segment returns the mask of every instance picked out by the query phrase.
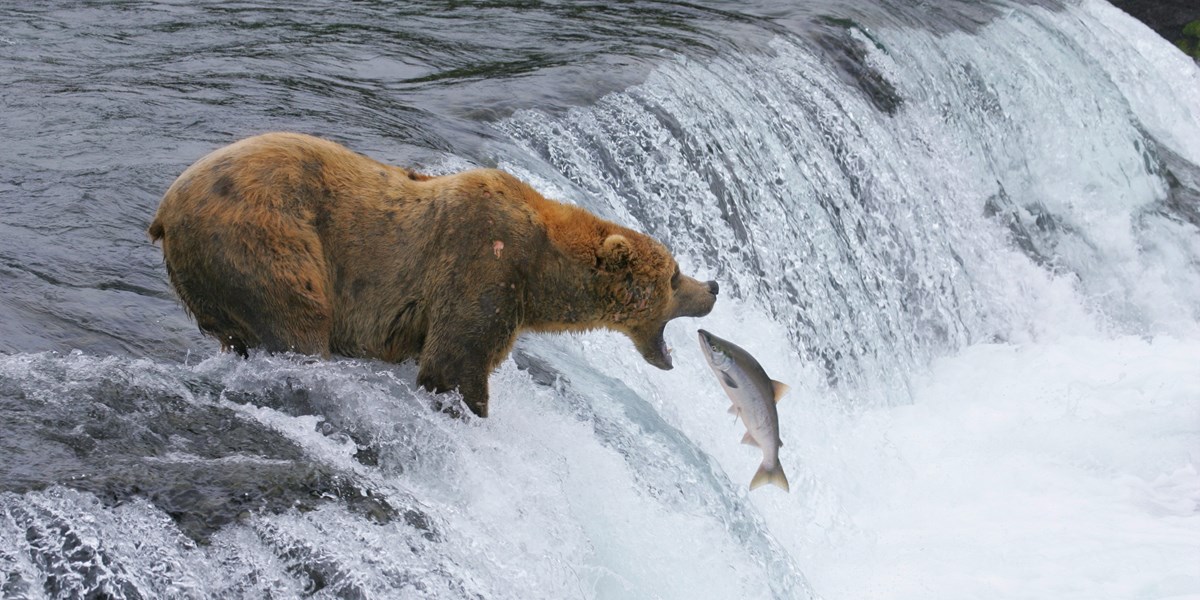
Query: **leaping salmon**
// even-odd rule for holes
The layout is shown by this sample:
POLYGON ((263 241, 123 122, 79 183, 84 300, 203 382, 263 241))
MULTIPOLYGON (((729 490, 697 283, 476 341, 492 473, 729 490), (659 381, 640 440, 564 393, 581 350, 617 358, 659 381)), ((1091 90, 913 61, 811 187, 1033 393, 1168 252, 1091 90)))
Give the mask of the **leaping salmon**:
POLYGON ((778 459, 778 448, 783 445, 779 435, 778 414, 776 404, 789 388, 786 384, 771 379, 760 364, 741 347, 701 329, 698 333, 702 350, 710 366, 732 402, 729 412, 741 417, 748 430, 741 442, 763 449, 763 462, 749 485, 752 491, 768 482, 790 492, 788 480, 778 459))

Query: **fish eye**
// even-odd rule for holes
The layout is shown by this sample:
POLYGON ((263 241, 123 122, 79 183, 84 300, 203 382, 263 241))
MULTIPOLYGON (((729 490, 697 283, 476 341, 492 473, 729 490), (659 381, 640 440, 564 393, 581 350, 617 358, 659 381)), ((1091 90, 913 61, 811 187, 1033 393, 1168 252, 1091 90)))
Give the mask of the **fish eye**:
POLYGON ((720 354, 720 348, 716 345, 714 344, 710 346, 713 352, 720 354))

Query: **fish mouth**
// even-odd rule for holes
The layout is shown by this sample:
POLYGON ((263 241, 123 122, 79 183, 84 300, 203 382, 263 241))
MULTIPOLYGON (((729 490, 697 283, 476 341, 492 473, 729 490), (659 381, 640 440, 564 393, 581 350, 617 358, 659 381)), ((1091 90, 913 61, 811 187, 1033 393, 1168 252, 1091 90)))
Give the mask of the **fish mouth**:
POLYGON ((698 329, 698 336, 702 353, 708 363, 711 367, 720 371, 724 371, 728 366, 727 361, 728 359, 723 350, 717 350, 724 345, 719 343, 722 340, 704 329, 698 329))

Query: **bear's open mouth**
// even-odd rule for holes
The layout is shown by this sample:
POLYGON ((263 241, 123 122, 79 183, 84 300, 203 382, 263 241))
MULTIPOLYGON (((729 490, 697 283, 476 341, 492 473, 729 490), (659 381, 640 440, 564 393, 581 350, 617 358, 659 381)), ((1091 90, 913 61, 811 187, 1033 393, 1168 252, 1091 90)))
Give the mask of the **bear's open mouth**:
POLYGON ((644 344, 639 344, 641 352, 645 360, 652 365, 664 370, 669 370, 673 368, 673 364, 669 348, 667 346, 664 338, 665 324, 644 344))
POLYGON ((659 349, 659 354, 666 370, 673 368, 673 363, 671 355, 671 351, 662 337, 660 337, 658 341, 659 349))

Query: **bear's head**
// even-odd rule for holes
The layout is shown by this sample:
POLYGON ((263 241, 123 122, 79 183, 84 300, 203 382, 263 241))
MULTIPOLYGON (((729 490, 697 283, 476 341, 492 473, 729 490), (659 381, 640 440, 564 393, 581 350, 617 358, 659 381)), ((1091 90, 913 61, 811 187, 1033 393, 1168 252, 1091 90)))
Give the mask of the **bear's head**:
POLYGON ((674 258, 664 246, 648 236, 628 230, 605 236, 596 249, 596 266, 603 309, 600 317, 605 327, 625 333, 633 342, 646 361, 662 370, 672 369, 672 360, 664 340, 666 322, 678 317, 702 317, 712 310, 719 289, 716 281, 702 282, 682 274, 674 258))

